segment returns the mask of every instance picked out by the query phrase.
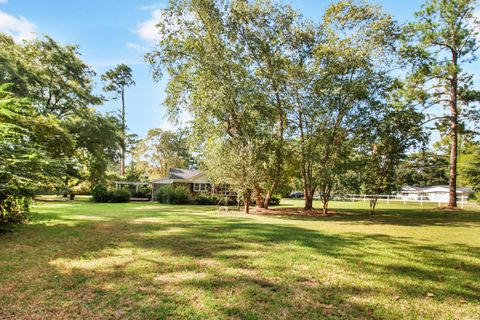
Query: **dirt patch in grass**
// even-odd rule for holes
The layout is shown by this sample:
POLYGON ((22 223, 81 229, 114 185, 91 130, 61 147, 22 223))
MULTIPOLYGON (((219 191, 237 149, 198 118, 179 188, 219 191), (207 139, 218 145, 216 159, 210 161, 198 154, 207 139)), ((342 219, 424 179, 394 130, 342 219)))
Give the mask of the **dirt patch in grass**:
POLYGON ((333 216, 347 213, 342 212, 331 210, 328 211, 328 214, 323 214, 322 210, 315 209, 311 210, 306 210, 299 208, 278 208, 272 209, 254 208, 249 212, 256 215, 266 215, 287 216, 291 215, 300 216, 305 216, 326 217, 333 216))
POLYGON ((453 212, 464 212, 465 210, 459 207, 456 208, 445 206, 441 207, 438 207, 433 209, 432 211, 439 212, 446 212, 444 213, 453 212))
POLYGON ((45 196, 39 195, 41 196, 37 196, 33 197, 33 201, 38 202, 73 202, 68 197, 54 196, 45 196))

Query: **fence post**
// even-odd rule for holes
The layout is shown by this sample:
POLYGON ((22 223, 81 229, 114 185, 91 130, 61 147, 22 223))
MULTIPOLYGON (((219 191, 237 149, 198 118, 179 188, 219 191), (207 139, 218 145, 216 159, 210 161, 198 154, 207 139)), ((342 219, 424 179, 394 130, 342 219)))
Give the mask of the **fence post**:
POLYGON ((464 196, 462 191, 461 196, 461 208, 464 209, 464 196))
POLYGON ((406 205, 406 200, 404 196, 403 201, 403 205, 406 205))
POLYGON ((424 196, 420 195, 420 203, 422 207, 423 205, 423 197, 424 196))

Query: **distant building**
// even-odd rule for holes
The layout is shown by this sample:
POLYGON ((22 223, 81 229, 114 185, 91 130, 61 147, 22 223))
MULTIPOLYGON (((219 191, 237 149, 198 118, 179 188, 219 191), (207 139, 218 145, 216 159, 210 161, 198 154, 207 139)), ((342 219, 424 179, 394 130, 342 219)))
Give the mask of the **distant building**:
MULTIPOLYGON (((428 201, 449 202, 449 185, 439 185, 422 187, 414 186, 410 186, 406 185, 396 194, 403 200, 423 200, 428 201)), ((457 197, 463 197, 467 198, 474 191, 470 188, 457 187, 457 197)))
POLYGON ((211 193, 220 194, 228 196, 233 196, 236 194, 230 191, 227 185, 213 185, 208 179, 205 172, 181 168, 170 168, 167 176, 162 178, 150 181, 152 188, 152 194, 155 194, 156 191, 161 188, 167 186, 175 188, 178 187, 182 187, 186 189, 188 193, 195 196, 196 195, 204 193, 211 193))

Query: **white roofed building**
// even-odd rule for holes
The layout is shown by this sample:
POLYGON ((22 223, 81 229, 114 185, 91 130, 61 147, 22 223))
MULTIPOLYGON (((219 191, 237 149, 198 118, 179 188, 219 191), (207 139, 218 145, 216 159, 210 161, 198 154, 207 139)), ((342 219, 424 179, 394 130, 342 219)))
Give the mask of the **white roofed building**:
MULTIPOLYGON (((420 200, 440 202, 449 202, 449 185, 438 185, 422 187, 414 186, 410 186, 406 185, 397 194, 400 199, 405 200, 420 200)), ((471 188, 457 187, 457 198, 464 197, 466 200, 473 191, 471 188)))

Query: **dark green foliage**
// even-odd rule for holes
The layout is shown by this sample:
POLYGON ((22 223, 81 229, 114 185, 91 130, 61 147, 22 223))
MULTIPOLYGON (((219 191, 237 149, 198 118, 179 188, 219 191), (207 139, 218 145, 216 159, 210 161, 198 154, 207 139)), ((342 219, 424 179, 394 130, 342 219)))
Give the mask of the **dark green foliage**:
POLYGON ((109 202, 114 203, 124 203, 129 201, 131 196, 131 194, 128 190, 124 189, 122 189, 118 190, 112 191, 108 193, 109 201, 109 202))
POLYGON ((129 191, 125 189, 110 191, 108 191, 106 187, 101 184, 97 184, 92 190, 92 199, 94 202, 105 203, 109 202, 114 203, 119 203, 128 202, 132 195, 129 191))
POLYGON ((191 199, 186 189, 182 188, 163 187, 159 189, 156 193, 156 198, 160 203, 173 204, 186 204, 190 203, 191 199))
POLYGON ((200 194, 192 198, 191 203, 197 205, 237 205, 237 202, 235 198, 230 197, 226 197, 215 194, 200 194))
POLYGON ((447 156, 438 154, 432 151, 427 151, 425 152, 411 153, 407 158, 403 160, 397 170, 397 186, 410 185, 424 186, 448 184, 448 174, 449 160, 447 156))
POLYGON ((235 198, 228 197, 215 194, 205 193, 207 194, 199 194, 195 196, 191 196, 186 189, 181 187, 177 188, 167 187, 163 187, 155 192, 155 199, 161 203, 170 204, 182 204, 205 205, 237 205, 237 202, 235 198))
POLYGON ((146 185, 138 188, 138 191, 136 191, 136 189, 134 186, 129 188, 128 190, 129 190, 133 198, 151 198, 151 190, 150 186, 146 186, 146 185))
POLYGON ((270 199, 269 205, 271 205, 276 206, 280 204, 281 200, 281 197, 282 196, 274 194, 276 195, 272 195, 272 197, 270 199))
POLYGON ((29 196, 21 195, 10 194, 8 195, 0 195, 0 230, 4 228, 7 225, 14 224, 23 223, 29 220, 30 216, 29 210, 30 198, 29 196))
POLYGON ((109 201, 109 194, 106 187, 105 186, 101 184, 97 184, 92 190, 92 199, 94 202, 98 202, 105 203, 109 201))
POLYGON ((213 205, 217 204, 219 199, 213 196, 206 195, 202 194, 198 194, 200 195, 194 197, 192 200, 192 204, 199 205, 213 205))

